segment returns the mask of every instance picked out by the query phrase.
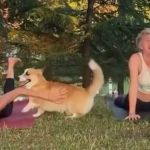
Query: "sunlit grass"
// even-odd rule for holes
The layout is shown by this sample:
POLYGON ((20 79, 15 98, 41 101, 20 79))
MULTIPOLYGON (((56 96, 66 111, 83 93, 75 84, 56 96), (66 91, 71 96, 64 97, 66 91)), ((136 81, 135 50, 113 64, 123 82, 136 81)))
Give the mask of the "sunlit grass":
POLYGON ((0 138, 0 149, 9 150, 9 149, 16 150, 29 150, 27 149, 36 150, 114 150, 146 150, 150 149, 150 144, 149 140, 150 134, 149 130, 150 130, 149 122, 145 121, 132 122, 124 121, 119 121, 114 118, 109 110, 107 110, 105 103, 105 99, 101 97, 97 96, 95 105, 91 112, 82 118, 72 120, 70 119, 66 119, 64 114, 54 113, 46 113, 42 116, 36 120, 35 125, 30 129, 21 129, 23 130, 18 129, 8 130, 8 129, 1 131, 0 138))

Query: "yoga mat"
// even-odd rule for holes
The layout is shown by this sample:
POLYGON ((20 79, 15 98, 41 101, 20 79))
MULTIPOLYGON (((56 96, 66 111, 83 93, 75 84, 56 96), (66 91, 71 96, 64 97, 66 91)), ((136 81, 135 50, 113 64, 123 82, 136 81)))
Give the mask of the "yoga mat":
POLYGON ((36 118, 32 117, 33 113, 37 112, 36 111, 35 109, 30 111, 26 113, 22 113, 21 111, 28 102, 28 100, 23 100, 25 101, 20 101, 14 102, 13 111, 11 115, 9 117, 3 118, 0 119, 0 127, 1 129, 6 128, 18 128, 16 129, 21 128, 19 129, 26 128, 31 128, 33 126, 35 119, 36 118))
POLYGON ((122 108, 117 107, 114 103, 114 97, 107 97, 106 100, 107 108, 112 111, 113 115, 117 118, 115 119, 122 120, 128 115, 128 112, 122 108))

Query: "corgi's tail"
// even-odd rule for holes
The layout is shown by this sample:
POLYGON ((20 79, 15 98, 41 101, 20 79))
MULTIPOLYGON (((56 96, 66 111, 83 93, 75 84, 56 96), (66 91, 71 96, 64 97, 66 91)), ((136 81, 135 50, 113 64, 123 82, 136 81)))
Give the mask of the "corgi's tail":
POLYGON ((99 91, 102 87, 104 83, 104 77, 103 72, 100 66, 92 59, 88 62, 90 63, 88 64, 93 73, 93 78, 91 83, 87 88, 88 91, 90 95, 94 97, 99 91))

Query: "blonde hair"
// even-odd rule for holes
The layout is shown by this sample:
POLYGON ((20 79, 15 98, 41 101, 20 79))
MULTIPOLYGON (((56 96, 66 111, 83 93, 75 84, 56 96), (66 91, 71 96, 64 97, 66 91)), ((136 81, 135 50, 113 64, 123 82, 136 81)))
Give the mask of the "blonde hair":
POLYGON ((136 45, 139 50, 142 50, 140 46, 139 45, 139 44, 141 40, 144 35, 150 34, 150 28, 146 28, 144 29, 137 35, 136 40, 136 45))

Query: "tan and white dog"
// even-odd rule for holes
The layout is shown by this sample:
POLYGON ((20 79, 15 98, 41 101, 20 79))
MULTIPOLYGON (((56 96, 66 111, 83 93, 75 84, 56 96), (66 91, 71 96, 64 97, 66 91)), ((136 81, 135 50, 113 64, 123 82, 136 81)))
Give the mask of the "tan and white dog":
POLYGON ((63 103, 59 104, 44 100, 32 97, 29 97, 29 103, 23 108, 22 112, 26 112, 33 108, 37 108, 37 112, 32 116, 36 117, 40 116, 42 114, 46 111, 48 111, 53 112, 51 111, 63 112, 67 113, 71 118, 84 116, 86 114, 90 111, 94 103, 94 98, 95 96, 102 87, 104 80, 103 72, 100 66, 92 59, 89 62, 89 66, 93 73, 93 78, 92 82, 89 87, 85 88, 80 87, 78 86, 67 84, 57 82, 49 81, 46 80, 43 75, 42 70, 38 69, 30 68, 25 70, 23 74, 19 76, 21 82, 22 81, 27 81, 27 80, 31 81, 24 86, 28 89, 31 89, 38 92, 50 91, 53 87, 57 86, 58 87, 64 87, 68 90, 67 97, 68 98, 63 99, 63 103))

